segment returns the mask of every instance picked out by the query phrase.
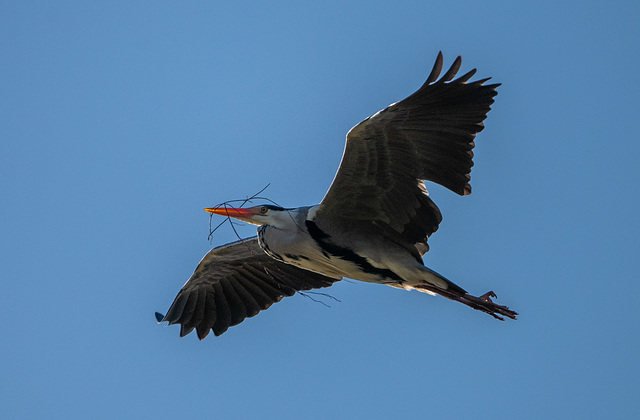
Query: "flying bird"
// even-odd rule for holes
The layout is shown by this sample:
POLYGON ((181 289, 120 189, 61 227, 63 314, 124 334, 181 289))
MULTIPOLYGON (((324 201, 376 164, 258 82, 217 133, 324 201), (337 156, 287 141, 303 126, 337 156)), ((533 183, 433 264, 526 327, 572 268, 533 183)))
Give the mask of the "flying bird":
POLYGON ((205 255, 190 278, 182 288, 165 316, 156 313, 157 320, 181 325, 180 336, 185 336, 195 329, 200 340, 212 331, 217 336, 282 299, 301 291, 327 287, 344 278, 382 284, 405 290, 413 289, 453 300, 502 320, 504 316, 515 320, 517 313, 492 301, 493 291, 474 297, 461 287, 424 265, 422 257, 429 249, 428 238, 437 230, 442 218, 440 211, 428 195, 424 181, 435 182, 460 195, 471 194, 470 178, 475 135, 484 128, 483 123, 497 93, 498 84, 485 84, 489 78, 469 82, 475 69, 454 80, 461 65, 461 56, 457 57, 448 71, 438 79, 443 67, 443 55, 439 53, 432 71, 421 88, 405 99, 392 104, 361 122, 348 132, 343 157, 332 184, 320 204, 295 208, 284 208, 273 205, 234 208, 224 205, 204 209, 210 213, 230 217, 258 226, 257 236, 214 248, 205 255))

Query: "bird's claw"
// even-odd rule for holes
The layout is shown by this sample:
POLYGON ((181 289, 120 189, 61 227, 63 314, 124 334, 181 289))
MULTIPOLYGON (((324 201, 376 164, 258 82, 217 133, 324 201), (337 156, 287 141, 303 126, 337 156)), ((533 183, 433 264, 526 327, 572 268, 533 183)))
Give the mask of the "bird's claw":
POLYGON ((497 296, 493 291, 489 291, 482 295, 477 298, 483 300, 486 302, 493 303, 491 299, 492 298, 497 298, 497 296))

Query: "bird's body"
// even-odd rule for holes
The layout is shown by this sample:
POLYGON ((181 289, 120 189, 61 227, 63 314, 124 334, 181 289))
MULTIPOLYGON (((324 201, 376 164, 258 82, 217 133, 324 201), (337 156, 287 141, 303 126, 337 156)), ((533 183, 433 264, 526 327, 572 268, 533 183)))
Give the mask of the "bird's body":
POLYGON ((221 206, 204 209, 209 212, 242 220, 259 226, 257 238, 238 241, 212 250, 203 259, 192 276, 179 293, 166 316, 158 316, 158 320, 182 324, 181 335, 189 334, 195 327, 201 340, 212 330, 218 335, 275 302, 298 291, 330 286, 333 282, 346 278, 441 295, 501 319, 501 315, 515 319, 516 313, 492 302, 493 291, 477 298, 424 265, 421 257, 428 251, 427 240, 437 229, 442 217, 438 208, 429 197, 424 184, 425 180, 436 182, 461 195, 468 195, 471 189, 469 184, 475 134, 481 131, 498 85, 484 85, 486 79, 468 83, 475 69, 452 81, 460 66, 460 56, 442 78, 437 80, 443 66, 440 53, 434 67, 425 84, 413 95, 378 112, 350 130, 340 168, 326 196, 318 205, 287 209, 271 205, 240 208, 221 206))
POLYGON ((258 243, 267 254, 276 260, 331 277, 352 279, 367 282, 383 284, 406 289, 419 288, 428 280, 446 289, 446 281, 422 264, 422 260, 397 243, 390 240, 381 241, 377 232, 366 228, 359 230, 360 235, 350 235, 341 230, 332 229, 330 223, 322 224, 322 218, 316 217, 319 205, 289 209, 281 209, 270 206, 268 211, 281 214, 277 216, 277 225, 267 224, 258 227, 258 243))

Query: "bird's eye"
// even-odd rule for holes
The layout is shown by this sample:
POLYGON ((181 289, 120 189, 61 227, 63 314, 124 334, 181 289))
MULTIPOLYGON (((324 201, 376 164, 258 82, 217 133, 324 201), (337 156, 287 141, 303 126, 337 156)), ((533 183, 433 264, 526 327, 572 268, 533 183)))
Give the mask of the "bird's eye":
POLYGON ((269 209, 265 206, 260 207, 260 210, 259 210, 261 214, 266 214, 268 210, 269 209))

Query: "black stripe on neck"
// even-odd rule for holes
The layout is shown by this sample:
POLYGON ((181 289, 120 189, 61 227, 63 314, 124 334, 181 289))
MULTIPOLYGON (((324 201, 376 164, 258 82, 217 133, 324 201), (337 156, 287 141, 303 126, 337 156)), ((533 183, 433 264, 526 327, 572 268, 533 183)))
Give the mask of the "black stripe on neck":
POLYGON ((264 235, 266 229, 268 225, 263 225, 258 228, 258 242, 261 247, 265 252, 266 254, 275 259, 280 261, 284 261, 284 260, 281 255, 278 254, 271 250, 265 240, 264 235))
POLYGON ((386 278, 395 280, 402 283, 404 280, 391 270, 377 268, 370 264, 365 257, 359 255, 352 250, 348 248, 334 244, 330 240, 330 236, 319 228, 313 220, 306 220, 305 223, 309 233, 323 251, 335 257, 352 262, 358 266, 363 272, 380 276, 386 278))

